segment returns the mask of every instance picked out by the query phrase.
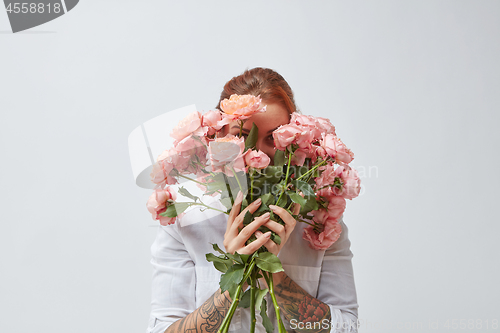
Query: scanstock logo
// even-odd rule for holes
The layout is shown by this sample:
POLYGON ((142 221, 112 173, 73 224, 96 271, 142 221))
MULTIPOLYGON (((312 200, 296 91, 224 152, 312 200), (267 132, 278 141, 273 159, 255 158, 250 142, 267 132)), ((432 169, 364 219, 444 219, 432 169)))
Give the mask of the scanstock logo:
POLYGON ((66 0, 52 1, 48 0, 26 1, 22 2, 16 1, 4 0, 5 6, 13 33, 14 33, 38 26, 55 19, 65 14, 74 8, 80 0, 66 0))

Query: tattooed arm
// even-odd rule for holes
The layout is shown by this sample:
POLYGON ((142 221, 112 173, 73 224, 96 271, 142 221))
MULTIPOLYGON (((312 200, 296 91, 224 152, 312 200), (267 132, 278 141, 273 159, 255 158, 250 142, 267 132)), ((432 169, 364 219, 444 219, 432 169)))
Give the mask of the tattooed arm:
POLYGON ((273 283, 275 287, 276 297, 282 313, 291 323, 296 332, 319 332, 323 333, 330 332, 331 313, 328 305, 313 297, 297 284, 283 272, 273 274, 273 283))
POLYGON ((185 317, 176 321, 165 330, 165 333, 182 333, 187 332, 191 333, 206 332, 216 332, 221 324, 225 316, 231 305, 231 300, 227 291, 225 293, 221 294, 219 289, 204 303, 196 310, 185 317))

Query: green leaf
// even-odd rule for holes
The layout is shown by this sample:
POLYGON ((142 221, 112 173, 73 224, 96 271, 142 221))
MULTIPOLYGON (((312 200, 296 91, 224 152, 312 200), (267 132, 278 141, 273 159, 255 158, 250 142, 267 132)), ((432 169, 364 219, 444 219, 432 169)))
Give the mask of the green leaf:
POLYGON ((245 199, 242 201, 241 210, 241 211, 245 209, 249 205, 247 199, 245 199))
POLYGON ((241 281, 243 277, 244 273, 244 268, 245 266, 241 264, 234 264, 233 266, 229 267, 229 268, 226 273, 221 276, 220 282, 219 284, 222 292, 223 292, 232 288, 234 289, 241 281))
POLYGON ((253 218, 252 214, 251 214, 248 210, 245 214, 243 221, 243 225, 245 226, 252 222, 253 218))
POLYGON ((226 256, 233 260, 234 261, 238 262, 236 263, 244 264, 244 263, 240 256, 236 251, 235 254, 226 253, 226 256))
POLYGON ((278 272, 283 271, 283 269, 280 261, 278 257, 272 253, 270 252, 262 252, 264 253, 260 253, 256 259, 256 264, 261 270, 273 273, 277 273, 278 272))
POLYGON ((291 166, 291 171, 290 169, 291 174, 294 174, 294 178, 298 178, 302 176, 304 174, 309 171, 309 168, 305 166, 291 166))
POLYGON ((262 196, 261 197, 262 202, 266 205, 269 205, 273 203, 274 201, 274 196, 270 193, 268 193, 262 196))
POLYGON ((267 294, 268 293, 268 289, 261 289, 257 288, 256 291, 256 299, 255 308, 257 309, 261 308, 262 302, 264 298, 267 294))
POLYGON ((207 188, 207 191, 216 191, 220 190, 223 191, 227 191, 227 186, 224 180, 224 182, 215 181, 217 182, 211 182, 205 183, 207 188))
POLYGON ((255 147, 258 137, 258 127, 257 127, 254 122, 248 136, 245 141, 245 151, 249 149, 253 149, 255 147))
POLYGON ((248 289, 248 290, 244 292, 243 296, 242 296, 238 305, 239 307, 246 308, 250 307, 251 299, 250 289, 248 289))
POLYGON ((225 255, 225 252, 220 249, 217 244, 213 244, 211 243, 214 250, 220 253, 225 255))
POLYGON ((264 171, 265 178, 270 184, 278 183, 284 175, 282 166, 268 166, 264 171))
MULTIPOLYGON (((230 293, 230 298, 233 300, 237 299, 236 298, 236 292, 238 285, 236 284, 231 285, 228 289, 229 295, 230 293)), ((241 297, 241 294, 240 295, 241 297)))
POLYGON ((283 166, 285 162, 285 152, 277 149, 274 156, 274 166, 283 166))
POLYGON ((224 260, 216 256, 212 253, 207 253, 206 256, 206 260, 210 262, 217 261, 219 261, 224 260))
POLYGON ((164 216, 171 217, 175 217, 177 216, 186 210, 191 204, 192 203, 181 202, 179 203, 175 203, 171 205, 168 206, 165 212, 159 214, 159 215, 164 216))
POLYGON ((223 273, 226 273, 228 269, 232 264, 233 266, 233 261, 225 256, 224 254, 220 256, 216 256, 212 253, 208 253, 207 255, 206 253, 206 259, 208 262, 212 262, 215 268, 223 273))
POLYGON ((270 193, 268 193, 261 196, 262 203, 254 214, 257 216, 259 216, 263 214, 265 212, 269 212, 270 210, 268 206, 268 205, 273 204, 275 199, 273 195, 270 193))
POLYGON ((227 259, 225 255, 217 256, 216 257, 213 253, 209 253, 207 254, 206 255, 206 260, 209 262, 218 262, 223 263, 228 265, 228 267, 232 265, 233 263, 231 259, 228 258, 227 259))
POLYGON ((271 240, 277 244, 278 245, 282 244, 281 243, 281 240, 280 236, 274 233, 272 233, 271 236, 271 240))
POLYGON ((248 263, 248 259, 249 259, 251 255, 245 254, 240 254, 240 258, 242 259, 244 263, 248 263))
POLYGON ((193 200, 196 202, 199 198, 191 194, 186 188, 182 187, 180 187, 178 191, 179 193, 180 194, 193 200))
POLYGON ((231 198, 227 197, 220 200, 220 201, 227 209, 231 209, 232 207, 232 205, 231 198))
POLYGON ((280 197, 279 202, 276 203, 276 205, 283 208, 287 206, 288 200, 289 198, 285 191, 285 193, 281 196, 280 197))
POLYGON ((303 205, 305 205, 307 201, 306 199, 297 193, 292 191, 287 191, 287 193, 292 201, 295 203, 297 203, 302 206, 303 205))
POLYGON ((306 198, 306 203, 303 205, 301 205, 300 212, 300 214, 304 215, 310 212, 311 211, 317 210, 319 208, 318 205, 316 198, 317 197, 311 196, 307 197, 306 198))
POLYGON ((228 266, 225 264, 220 262, 214 261, 213 264, 215 268, 219 271, 223 273, 226 273, 228 269, 228 266))
POLYGON ((293 180, 291 183, 298 189, 306 196, 315 196, 315 194, 312 188, 308 183, 301 180, 293 180))
POLYGON ((274 331, 274 327, 272 323, 267 315, 267 303, 265 299, 262 300, 262 301, 260 314, 262 318, 262 323, 265 328, 267 333, 271 333, 274 331))

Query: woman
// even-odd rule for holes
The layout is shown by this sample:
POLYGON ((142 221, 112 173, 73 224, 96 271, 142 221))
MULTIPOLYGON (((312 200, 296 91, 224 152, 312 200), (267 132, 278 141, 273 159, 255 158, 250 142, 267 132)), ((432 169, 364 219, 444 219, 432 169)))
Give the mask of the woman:
MULTIPOLYGON (((240 212, 242 197, 238 196, 229 215, 193 210, 187 213, 173 225, 159 228, 158 235, 152 247, 153 281, 152 310, 148 332, 216 332, 231 304, 228 292, 221 294, 218 288, 220 274, 205 258, 205 253, 214 252, 210 243, 223 244, 227 252, 245 254, 251 254, 262 245, 281 259, 284 271, 273 275, 277 299, 284 317, 284 323, 287 330, 300 332, 308 328, 315 328, 307 332, 333 332, 337 331, 356 332, 357 302, 351 262, 352 254, 345 224, 340 221, 343 230, 339 239, 325 251, 312 250, 302 238, 303 223, 298 224, 290 214, 280 207, 270 207, 285 221, 285 227, 268 219, 264 214, 242 229, 242 220, 246 210, 253 212, 258 209, 260 202, 256 201, 240 212), (257 230, 263 224, 281 237, 281 244, 277 245, 269 239, 270 232, 263 234, 257 230), (310 316, 313 311, 318 323, 313 326, 305 326, 304 322, 311 322, 310 316), (253 233, 258 238, 248 245, 244 244, 253 233), (302 309, 301 315, 297 315, 297 308, 302 309)), ((253 68, 227 82, 221 95, 219 103, 233 94, 261 96, 267 112, 255 114, 244 123, 243 135, 248 134, 254 122, 259 129, 259 135, 256 147, 273 158, 275 149, 272 133, 277 127, 289 123, 291 113, 298 111, 295 105, 292 90, 282 76, 270 69, 253 68)), ((234 332, 249 332, 250 314, 248 309, 238 308, 233 318, 230 329, 234 332)), ((224 133, 239 134, 239 125, 235 122, 225 126, 224 133)), ((265 332, 259 316, 256 332, 265 332)), ((269 307, 269 317, 274 320, 273 309, 269 307)), ((224 207, 215 201, 211 205, 224 207)))

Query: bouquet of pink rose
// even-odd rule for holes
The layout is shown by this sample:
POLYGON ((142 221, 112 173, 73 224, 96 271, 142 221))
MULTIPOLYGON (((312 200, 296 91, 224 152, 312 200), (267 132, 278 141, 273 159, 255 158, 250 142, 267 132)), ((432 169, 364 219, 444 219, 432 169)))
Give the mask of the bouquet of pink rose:
MULTIPOLYGON (((246 225, 257 217, 269 212, 272 221, 285 224, 268 206, 273 205, 284 208, 297 220, 308 224, 302 236, 312 249, 323 250, 331 246, 340 236, 341 230, 339 220, 346 207, 346 200, 359 196, 360 182, 357 172, 348 165, 353 159, 353 154, 336 135, 334 126, 326 119, 292 113, 290 123, 280 127, 273 132, 274 143, 277 149, 272 162, 267 155, 255 149, 259 130, 254 124, 246 139, 242 135, 243 122, 256 112, 265 112, 265 107, 261 107, 261 98, 250 95, 234 95, 220 103, 222 111, 214 110, 202 115, 198 112, 190 114, 175 127, 171 135, 175 139, 174 146, 160 155, 151 175, 156 187, 147 204, 148 209, 162 225, 172 224, 189 207, 198 205, 202 209, 214 209, 229 214, 237 194, 241 192, 242 210, 259 197, 263 201, 253 214, 247 211, 242 224, 246 225), (181 179, 186 179, 197 183, 207 195, 220 195, 220 202, 228 209, 224 211, 207 205, 198 197, 193 195, 183 187, 179 187, 179 193, 193 201, 187 202, 177 202, 175 192, 168 185, 176 184, 181 179), (221 138, 222 127, 232 121, 238 121, 240 125, 240 136, 227 135, 221 138), (294 204, 301 207, 297 214, 293 214, 291 210, 294 204)), ((264 297, 269 291, 276 313, 280 332, 285 332, 273 288, 272 274, 283 270, 279 259, 263 247, 251 255, 224 252, 215 243, 212 248, 221 255, 207 254, 206 258, 223 274, 220 281, 221 292, 228 290, 233 302, 218 332, 227 332, 237 305, 251 308, 252 321, 251 332, 255 329, 255 310, 259 309, 267 332, 273 332, 273 326, 266 314, 266 302, 264 297), (270 289, 261 289, 257 285, 262 276, 270 289), (246 281, 251 286, 244 294, 242 288, 246 281)), ((271 239, 279 245, 281 240, 277 234, 271 232, 271 239)), ((264 233, 270 230, 263 226, 259 230, 264 233)), ((256 240, 254 235, 247 242, 256 240)))

